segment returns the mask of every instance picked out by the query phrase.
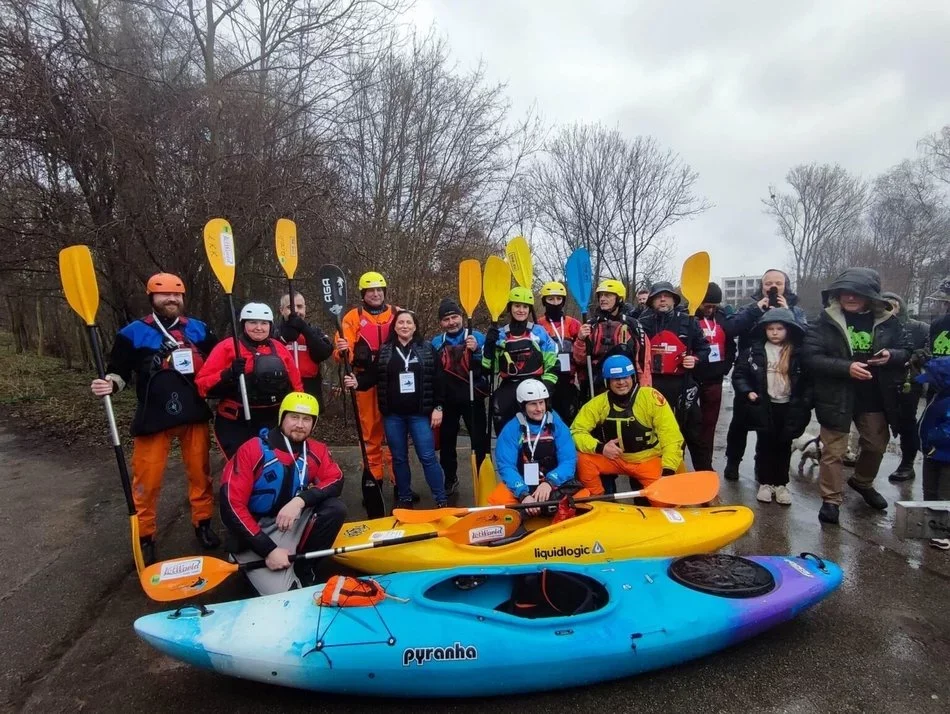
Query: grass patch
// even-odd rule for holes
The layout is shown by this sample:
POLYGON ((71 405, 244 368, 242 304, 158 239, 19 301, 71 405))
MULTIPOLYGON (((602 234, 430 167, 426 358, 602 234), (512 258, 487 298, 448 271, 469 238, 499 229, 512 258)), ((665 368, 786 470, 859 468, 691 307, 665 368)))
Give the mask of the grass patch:
MULTIPOLYGON (((110 443, 106 419, 100 400, 93 396, 88 387, 95 373, 88 369, 67 369, 59 357, 38 357, 33 353, 15 354, 12 335, 0 331, 0 410, 15 430, 69 445, 74 443, 107 447, 110 443)), ((315 430, 316 439, 335 445, 357 444, 352 412, 348 410, 347 417, 344 421, 343 396, 325 387, 324 411, 315 430)), ((127 448, 131 446, 129 429, 136 405, 134 383, 112 398, 120 437, 127 448)))
MULTIPOLYGON (((110 441, 104 411, 100 402, 89 390, 89 384, 94 375, 90 370, 66 369, 63 360, 55 357, 38 357, 33 353, 15 354, 12 335, 0 332, 0 410, 10 421, 14 429, 47 439, 52 439, 67 445, 78 443, 94 445, 108 445, 110 441)), ((135 407, 135 393, 127 391, 113 398, 120 435, 124 442, 129 441, 128 429, 135 407)))

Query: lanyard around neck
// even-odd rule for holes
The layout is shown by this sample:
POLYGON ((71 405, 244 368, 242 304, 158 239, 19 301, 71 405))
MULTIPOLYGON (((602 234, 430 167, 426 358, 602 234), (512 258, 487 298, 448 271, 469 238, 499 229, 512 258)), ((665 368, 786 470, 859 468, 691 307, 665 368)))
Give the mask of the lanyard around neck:
MULTIPOLYGON (((307 460, 307 449, 306 440, 302 445, 302 451, 300 457, 294 458, 294 465, 296 474, 299 480, 297 491, 303 490, 306 484, 307 460)), ((292 448, 289 440, 286 435, 282 434, 286 446, 289 453, 293 456, 292 448)))

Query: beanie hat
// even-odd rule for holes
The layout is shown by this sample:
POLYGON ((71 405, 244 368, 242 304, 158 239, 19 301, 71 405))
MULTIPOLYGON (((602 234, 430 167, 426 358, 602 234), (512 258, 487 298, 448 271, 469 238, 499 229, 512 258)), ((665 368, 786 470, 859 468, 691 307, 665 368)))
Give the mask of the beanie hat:
POLYGON ((438 317, 440 320, 447 316, 456 314, 461 315, 462 313, 458 303, 450 298, 444 298, 440 303, 438 310, 438 317))
POLYGON ((702 302, 705 303, 720 304, 722 301, 722 290, 718 284, 714 282, 710 282, 705 296, 702 302))

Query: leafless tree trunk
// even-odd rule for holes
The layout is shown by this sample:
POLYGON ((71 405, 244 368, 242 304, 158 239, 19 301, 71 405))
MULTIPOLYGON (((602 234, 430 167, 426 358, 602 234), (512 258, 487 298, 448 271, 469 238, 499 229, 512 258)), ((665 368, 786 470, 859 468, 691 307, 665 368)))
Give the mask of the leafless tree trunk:
POLYGON ((778 233, 789 248, 793 259, 796 289, 803 297, 816 293, 827 279, 846 265, 849 248, 860 234, 863 215, 867 202, 867 185, 863 180, 850 174, 840 166, 810 164, 793 167, 785 177, 792 191, 783 194, 770 186, 770 197, 762 200, 767 212, 776 220, 778 233))

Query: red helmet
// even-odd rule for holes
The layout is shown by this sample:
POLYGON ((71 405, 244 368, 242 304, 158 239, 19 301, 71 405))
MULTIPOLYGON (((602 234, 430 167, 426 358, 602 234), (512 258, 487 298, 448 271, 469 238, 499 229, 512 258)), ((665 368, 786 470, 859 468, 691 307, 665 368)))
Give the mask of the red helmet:
POLYGON ((147 285, 147 294, 160 293, 172 293, 185 294, 185 287, 183 282, 178 276, 168 273, 157 273, 149 278, 147 285))

